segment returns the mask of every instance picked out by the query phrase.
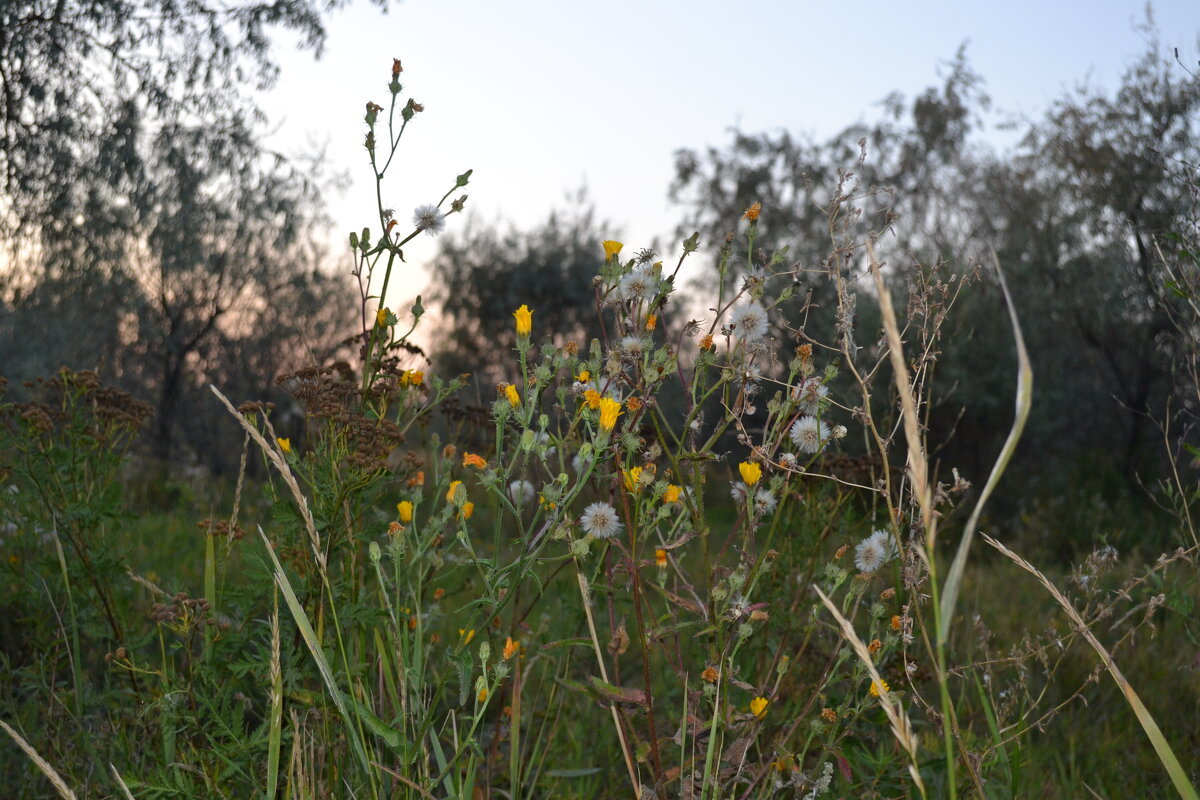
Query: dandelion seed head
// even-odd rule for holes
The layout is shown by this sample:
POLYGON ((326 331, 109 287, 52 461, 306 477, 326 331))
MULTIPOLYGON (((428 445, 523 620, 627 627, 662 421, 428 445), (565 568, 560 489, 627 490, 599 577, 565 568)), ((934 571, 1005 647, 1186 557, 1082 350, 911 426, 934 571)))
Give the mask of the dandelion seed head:
POLYGON ((520 505, 531 500, 535 496, 536 492, 535 488, 532 483, 526 480, 517 479, 511 482, 508 487, 508 493, 510 498, 515 504, 520 505))
POLYGON ((652 298, 656 291, 656 283, 651 266, 640 266, 620 278, 618 289, 620 296, 623 300, 632 301, 652 298))
POLYGON ((745 342, 755 342, 761 339, 767 334, 769 327, 769 322, 766 311, 759 303, 752 301, 739 306, 732 311, 730 318, 730 325, 735 333, 745 342))
POLYGON ((801 416, 793 425, 790 431, 790 437, 798 449, 802 452, 812 454, 819 453, 823 448, 825 443, 829 437, 828 431, 824 423, 811 416, 801 416))
POLYGON ((413 215, 413 222, 416 228, 430 236, 437 236, 445 229, 445 217, 435 205, 427 204, 415 208, 413 215))
POLYGON ((615 510, 610 504, 603 502, 595 502, 586 507, 580 518, 580 524, 586 533, 598 539, 606 539, 610 538, 619 532, 622 526, 615 510))

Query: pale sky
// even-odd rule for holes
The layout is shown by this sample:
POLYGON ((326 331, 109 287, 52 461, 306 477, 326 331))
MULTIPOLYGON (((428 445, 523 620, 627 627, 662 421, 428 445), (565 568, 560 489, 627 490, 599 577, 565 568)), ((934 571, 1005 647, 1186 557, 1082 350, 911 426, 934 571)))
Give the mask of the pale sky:
MULTIPOLYGON (((1145 45, 1135 28, 1145 17, 1139 2, 1043 0, 908 2, 666 2, 539 0, 405 0, 385 14, 362 0, 329 18, 326 52, 319 62, 283 40, 277 52, 284 74, 263 104, 275 129, 271 145, 290 154, 324 142, 334 166, 354 181, 345 194, 328 198, 339 240, 375 220, 373 188, 363 146, 365 102, 387 105, 391 59, 402 58, 404 90, 427 108, 408 128, 385 189, 384 201, 407 224, 414 207, 439 200, 460 172, 474 168, 467 207, 486 221, 532 227, 563 202, 565 193, 586 185, 601 219, 611 220, 628 248, 637 249, 671 233, 679 215, 666 200, 675 149, 726 145, 733 125, 747 132, 784 129, 824 139, 850 124, 877 116, 881 99, 894 90, 910 97, 939 82, 940 71, 962 43, 996 110, 1035 117, 1054 99, 1081 82, 1110 88, 1145 45)), ((1177 46, 1186 65, 1199 61, 1200 1, 1174 0, 1153 6, 1164 58, 1177 46)), ((420 264, 434 254, 435 241, 423 236, 419 247, 405 248, 411 266, 388 300, 402 308, 428 281, 420 264)), ((662 254, 678 252, 669 240, 662 254)))

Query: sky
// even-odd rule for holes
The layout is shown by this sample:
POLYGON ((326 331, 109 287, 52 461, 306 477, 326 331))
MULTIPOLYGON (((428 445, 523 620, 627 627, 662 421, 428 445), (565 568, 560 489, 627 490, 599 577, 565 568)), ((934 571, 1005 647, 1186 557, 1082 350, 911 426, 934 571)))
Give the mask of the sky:
MULTIPOLYGON (((663 255, 678 251, 669 238, 681 213, 667 201, 676 149, 722 147, 735 127, 747 132, 787 130, 821 140, 880 113, 880 100, 894 91, 910 97, 934 85, 961 45, 994 103, 993 123, 1012 116, 1035 118, 1055 99, 1079 84, 1112 88, 1130 63, 1145 51, 1144 3, 1107 0, 1032 0, 859 3, 768 0, 753 3, 535 0, 405 0, 384 12, 363 0, 327 17, 328 39, 320 61, 285 37, 277 39, 281 79, 261 101, 272 126, 270 145, 290 155, 325 147, 330 167, 351 179, 344 193, 328 196, 338 242, 376 219, 373 180, 363 147, 365 102, 387 103, 392 57, 402 59, 404 89, 427 109, 410 124, 382 194, 404 224, 418 205, 437 202, 465 169, 474 169, 466 208, 486 223, 532 228, 565 203, 567 194, 585 186, 598 214, 632 251, 663 237, 663 255)), ((1164 58, 1177 46, 1186 65, 1199 61, 1200 2, 1174 0, 1153 5, 1164 58)), ((436 252, 436 241, 424 236, 405 249, 409 267, 394 279, 388 302, 403 307, 427 285, 423 264, 436 252)), ((451 217, 449 227, 462 227, 463 219, 451 217)), ((348 253, 338 263, 349 270, 348 253)))

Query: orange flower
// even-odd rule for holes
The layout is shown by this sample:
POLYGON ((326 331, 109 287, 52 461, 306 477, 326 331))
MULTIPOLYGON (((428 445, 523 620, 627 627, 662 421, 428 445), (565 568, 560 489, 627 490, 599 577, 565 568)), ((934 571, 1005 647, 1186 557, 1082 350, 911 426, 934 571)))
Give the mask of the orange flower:
POLYGON ((416 474, 407 481, 407 486, 410 488, 418 487, 423 485, 425 481, 425 473, 419 469, 416 474))
POLYGON ((487 467, 487 461, 477 454, 466 452, 463 457, 462 465, 465 467, 475 467, 479 469, 483 469, 487 467))
POLYGON ((472 501, 465 501, 460 512, 462 518, 468 520, 472 517, 475 505, 472 501))
POLYGON ((667 550, 658 547, 655 552, 655 558, 656 566, 660 568, 665 568, 667 565, 667 550))
POLYGON ((515 641, 510 637, 506 637, 506 642, 502 654, 504 660, 509 660, 519 652, 520 646, 519 641, 515 641))
POLYGON ((894 615, 891 617, 890 624, 891 630, 895 631, 899 631, 901 628, 901 617, 898 615, 894 615))
POLYGON ((704 681, 710 683, 715 683, 719 677, 718 671, 713 666, 706 666, 701 676, 704 681))
POLYGON ((699 344, 700 349, 705 351, 712 350, 714 346, 713 338, 712 335, 706 335, 701 340, 699 344))
POLYGON ((648 314, 646 319, 645 328, 646 330, 651 331, 655 330, 657 321, 656 315, 652 314, 648 314))
POLYGON ((643 405, 643 401, 636 397, 631 397, 625 402, 631 412, 637 412, 643 405))
POLYGON ((882 642, 876 638, 871 641, 868 646, 868 650, 870 654, 874 654, 880 650, 882 646, 882 642))
POLYGON ((742 218, 753 222, 757 221, 761 212, 761 204, 758 202, 754 202, 745 212, 742 218))
POLYGON ((486 700, 488 693, 487 687, 481 687, 477 695, 477 702, 481 704, 486 700))
POLYGON ((439 587, 435 591, 433 596, 435 600, 440 600, 444 597, 446 592, 444 588, 439 587))
POLYGON ((821 714, 822 718, 831 723, 836 722, 837 718, 836 711, 827 707, 822 709, 821 714))

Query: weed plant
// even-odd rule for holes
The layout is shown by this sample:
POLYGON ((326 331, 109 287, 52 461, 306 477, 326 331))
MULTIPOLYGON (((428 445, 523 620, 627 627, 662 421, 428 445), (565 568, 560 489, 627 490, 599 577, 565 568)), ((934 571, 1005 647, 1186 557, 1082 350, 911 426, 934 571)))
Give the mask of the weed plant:
MULTIPOLYGON (((880 198, 847 169, 829 195, 830 258, 815 267, 755 248, 762 208, 753 204, 715 252, 720 277, 705 320, 684 319, 676 296, 681 267, 703 247, 694 235, 670 259, 605 240, 605 266, 592 282, 602 338, 557 344, 525 304, 512 311, 518 343, 488 406, 461 399, 465 378, 441 379, 409 339, 425 313, 419 297, 405 313, 381 305, 410 239, 438 233, 465 206, 469 169, 437 203, 417 208, 410 232, 384 202, 386 178, 406 128, 424 109, 404 94, 395 60, 386 105, 367 104, 365 145, 376 181, 378 224, 349 237, 360 287, 361 323, 350 360, 302 367, 278 379, 304 409, 304 436, 278 436, 270 404, 214 396, 246 434, 242 461, 263 460, 271 511, 258 520, 244 508, 257 489, 240 480, 227 517, 202 520, 203 586, 161 588, 151 576, 124 569, 119 465, 147 409, 101 386, 93 373, 60 373, 39 401, 3 405, 5 557, 2 725, 14 743, 0 758, 14 796, 177 798, 527 798, 1020 797, 1061 795, 1024 777, 1028 744, 1108 670, 1129 702, 1156 752, 1154 786, 1194 799, 1195 763, 1188 774, 1113 659, 1164 619, 1181 625, 1194 585, 1195 530, 1147 570, 1117 569, 1116 551, 1100 549, 1059 586, 996 540, 993 548, 1035 575, 1021 588, 1059 601, 1058 619, 1040 632, 1001 614, 998 624, 959 611, 979 516, 1018 439, 1033 390, 1015 311, 1012 320, 1020 361, 1012 436, 982 488, 933 469, 923 431, 944 317, 977 277, 914 264, 909 285, 889 286, 876 251, 893 221, 862 210, 880 198), (833 284, 838 304, 785 319, 780 304, 815 280, 833 284), (858 305, 878 305, 878 327, 863 329, 858 305), (808 332, 820 316, 836 338, 820 342, 808 332)), ((1197 490, 1179 477, 1166 494, 1190 524, 1197 490)))

